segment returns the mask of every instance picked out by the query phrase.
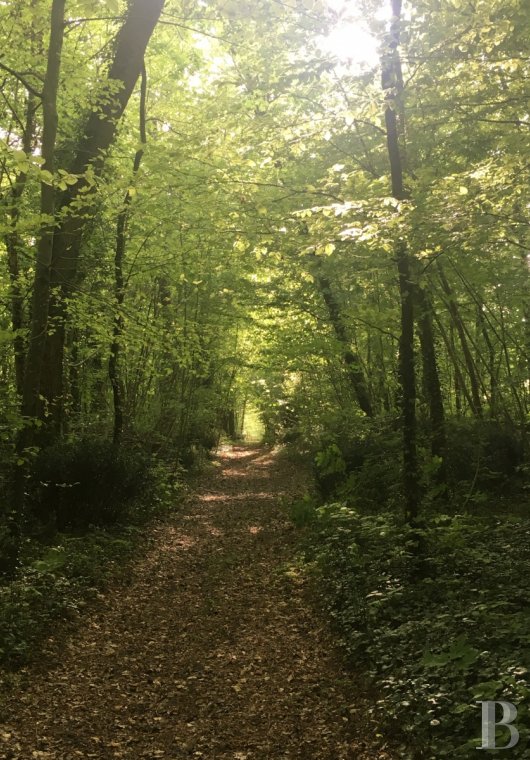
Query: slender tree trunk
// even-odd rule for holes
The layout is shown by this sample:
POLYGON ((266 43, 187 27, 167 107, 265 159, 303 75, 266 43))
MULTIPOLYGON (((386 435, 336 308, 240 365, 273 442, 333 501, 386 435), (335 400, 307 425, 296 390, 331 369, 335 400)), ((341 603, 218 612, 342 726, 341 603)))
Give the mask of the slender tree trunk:
MULTIPOLYGON (((33 446, 35 438, 35 422, 40 396, 40 385, 47 329, 50 291, 50 273, 54 232, 55 194, 53 186, 41 181, 41 198, 40 202, 41 228, 37 244, 29 339, 22 388, 22 405, 23 425, 19 433, 16 444, 17 451, 23 462, 28 449, 33 446)), ((65 0, 53 0, 50 21, 50 36, 48 48, 47 64, 42 93, 43 124, 41 153, 43 160, 42 168, 53 175, 57 124, 57 100, 64 33, 64 20, 65 0)), ((26 463, 19 466, 15 472, 14 493, 15 508, 20 519, 23 515, 25 496, 26 463)))
MULTIPOLYGON (((405 515, 408 522, 412 524, 416 521, 419 509, 419 478, 417 452, 416 388, 414 346, 414 321, 413 288, 410 259, 406 240, 400 237, 396 240, 394 249, 398 272, 401 315, 401 330, 399 352, 399 378, 401 390, 401 404, 403 439, 403 478, 405 497, 405 515)), ((392 194, 399 202, 407 198, 403 177, 403 166, 399 140, 399 132, 397 120, 397 102, 402 92, 401 66, 398 49, 400 40, 401 0, 391 0, 392 17, 386 51, 382 61, 382 87, 385 94, 385 119, 388 157, 390 162, 392 194)))
POLYGON ((437 362, 433 330, 432 305, 426 293, 420 286, 416 285, 415 292, 417 311, 418 328, 422 358, 424 383, 429 406, 431 449, 432 456, 440 458, 441 464, 437 472, 437 481, 440 485, 446 483, 446 469, 445 465, 446 451, 446 439, 444 407, 437 362))
MULTIPOLYGON (((20 216, 20 202, 26 185, 27 177, 27 172, 20 172, 16 178, 10 198, 9 227, 4 239, 7 253, 9 275, 11 290, 11 309, 12 327, 15 334, 14 343, 14 355, 15 377, 17 393, 22 399, 26 348, 22 332, 25 325, 23 295, 20 278, 20 253, 26 248, 17 229, 20 216)), ((32 93, 28 93, 27 100, 26 117, 22 141, 22 148, 27 156, 31 155, 35 129, 35 97, 32 93)))
POLYGON ((442 267, 438 264, 438 272, 442 288, 447 298, 447 305, 455 328, 458 334, 470 383, 471 393, 471 407, 474 414, 478 417, 482 417, 482 402, 480 394, 480 390, 479 379, 475 364, 469 346, 463 322, 451 288, 448 282, 442 267))
MULTIPOLYGON (((523 304, 523 311, 525 319, 524 331, 523 376, 525 369, 527 377, 530 377, 530 299, 528 296, 529 288, 523 304)), ((522 395, 523 393, 522 401, 527 412, 526 419, 523 418, 521 425, 523 449, 526 456, 528 455, 530 444, 530 424, 528 421, 528 411, 529 407, 528 398, 528 390, 523 384, 522 395)), ((530 254, 526 252, 522 259, 523 266, 525 267, 525 274, 528 279, 530 271, 530 254)))
MULTIPOLYGON (((132 195, 128 189, 125 196, 122 208, 119 213, 117 223, 114 267, 115 273, 115 292, 116 310, 113 327, 113 337, 110 349, 109 366, 109 377, 113 393, 114 420, 113 427, 113 441, 115 448, 120 446, 123 432, 124 422, 123 395, 124 385, 120 367, 121 343, 124 327, 122 309, 125 297, 124 262, 127 238, 127 226, 132 195)), ((144 64, 141 71, 141 80, 139 126, 140 140, 141 146, 136 152, 133 164, 133 178, 137 175, 144 152, 146 141, 146 106, 147 84, 146 69, 144 64)))
POLYGON ((504 308, 500 300, 500 296, 497 290, 496 297, 499 313, 499 319, 501 342, 502 351, 504 356, 508 381, 513 400, 516 406, 524 436, 526 437, 525 423, 528 418, 527 414, 528 410, 525 408, 524 399, 520 396, 516 381, 512 372, 512 360, 508 349, 509 343, 509 339, 506 330, 504 314, 504 308))
POLYGON ((316 255, 312 254, 311 259, 314 266, 315 280, 327 308, 330 321, 336 337, 342 348, 342 357, 356 398, 360 408, 369 417, 373 417, 373 409, 364 374, 359 357, 352 349, 340 308, 328 278, 320 270, 321 264, 316 255))
POLYGON ((447 353, 453 367, 454 373, 455 409, 457 416, 461 414, 463 409, 462 404, 462 398, 464 396, 470 409, 472 407, 472 399, 470 392, 465 383, 462 375, 455 345, 453 330, 453 325, 451 322, 449 335, 447 334, 441 321, 434 311, 433 316, 446 347, 447 353))
POLYGON ((82 409, 81 380, 79 366, 79 352, 78 348, 80 339, 79 335, 79 331, 77 328, 72 331, 71 338, 71 344, 69 368, 69 378, 70 392, 72 407, 72 416, 78 422, 80 421, 82 409))
MULTIPOLYGON (((452 362, 454 370, 455 411, 457 417, 462 416, 463 408, 462 397, 466 397, 470 408, 473 406, 463 378, 460 369, 456 350, 454 332, 454 326, 450 323, 449 330, 449 337, 444 339, 448 351, 448 355, 452 362)), ((440 333, 445 336, 440 323, 439 324, 440 333)))
MULTIPOLYGON (((48 182, 41 182, 41 199, 40 208, 42 223, 36 254, 30 333, 23 386, 22 413, 30 421, 36 417, 39 402, 40 384, 48 324, 52 255, 55 227, 55 190, 48 182)), ((47 65, 42 94, 43 125, 41 153, 43 160, 42 168, 53 175, 54 169, 55 146, 57 131, 57 99, 64 32, 64 20, 65 0, 53 0, 51 14, 51 23, 47 65)), ((31 439, 31 425, 27 424, 18 444, 23 449, 31 439)))
POLYGON ((238 436, 243 440, 244 434, 246 413, 248 400, 248 395, 245 395, 242 403, 241 408, 240 414, 238 422, 238 436))
POLYGON ((477 303, 477 320, 478 328, 482 335, 487 352, 487 359, 489 379, 490 401, 490 416, 494 419, 497 417, 499 396, 498 387, 498 373, 496 367, 496 355, 494 347, 489 335, 484 315, 482 303, 477 303))
POLYGON ((163 8, 164 0, 132 0, 126 20, 118 34, 114 58, 108 74, 108 80, 114 91, 118 82, 120 88, 117 94, 102 106, 102 110, 90 115, 70 170, 72 174, 81 175, 79 181, 64 192, 60 203, 61 221, 56 234, 53 248, 52 283, 54 290, 50 305, 50 320, 54 328, 48 335, 46 350, 46 371, 42 378, 42 393, 47 399, 50 416, 50 435, 52 439, 60 435, 63 413, 63 371, 65 332, 65 323, 67 316, 66 300, 76 282, 77 266, 83 232, 92 213, 94 183, 92 178, 101 174, 107 152, 114 140, 118 124, 142 69, 145 51, 163 8))

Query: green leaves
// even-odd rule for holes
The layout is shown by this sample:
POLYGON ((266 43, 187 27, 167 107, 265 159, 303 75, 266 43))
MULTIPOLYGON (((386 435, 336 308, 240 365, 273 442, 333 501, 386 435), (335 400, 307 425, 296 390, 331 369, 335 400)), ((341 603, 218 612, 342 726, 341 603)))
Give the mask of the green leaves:
POLYGON ((31 165, 30 159, 23 149, 16 149, 12 154, 18 171, 23 172, 27 172, 31 165))
POLYGON ((33 567, 40 573, 53 573, 63 568, 67 558, 67 556, 61 548, 57 547, 52 547, 38 560, 33 563, 33 567))
POLYGON ((120 0, 75 0, 78 12, 84 16, 104 15, 113 14, 119 14, 120 10, 120 0))
POLYGON ((439 654, 434 654, 428 651, 424 654, 422 662, 427 667, 443 667, 449 665, 453 668, 467 670, 471 665, 475 663, 481 653, 478 650, 469 644, 467 637, 465 635, 461 635, 451 644, 450 648, 439 654))
POLYGON ((321 245, 316 247, 315 252, 317 255, 321 255, 330 256, 334 252, 336 247, 334 243, 326 243, 325 245, 321 245))
POLYGON ((315 462, 322 475, 326 475, 338 473, 343 473, 345 470, 345 463, 339 448, 334 442, 315 455, 315 462))
MULTIPOLYGON (((527 521, 517 527, 481 518, 444 517, 424 535, 424 551, 430 574, 422 578, 417 576, 414 556, 403 550, 409 539, 393 514, 364 516, 340 503, 331 503, 316 511, 320 523, 315 526, 308 557, 321 585, 321 600, 343 633, 343 643, 356 663, 363 662, 381 690, 377 719, 395 724, 396 720, 415 733, 415 746, 436 753, 436 757, 468 758, 467 740, 477 732, 479 717, 476 700, 504 698, 522 706, 528 690, 526 677, 528 610, 523 611, 517 619, 507 613, 505 605, 514 594, 517 574, 530 555, 527 521), (522 546, 508 548, 505 543, 514 530, 525 536, 522 546), (431 727, 443 726, 445 740, 442 747, 431 727), (483 564, 483 556, 494 560, 490 567, 483 564)), ((528 725, 527 713, 521 709, 520 722, 524 728, 528 725)))

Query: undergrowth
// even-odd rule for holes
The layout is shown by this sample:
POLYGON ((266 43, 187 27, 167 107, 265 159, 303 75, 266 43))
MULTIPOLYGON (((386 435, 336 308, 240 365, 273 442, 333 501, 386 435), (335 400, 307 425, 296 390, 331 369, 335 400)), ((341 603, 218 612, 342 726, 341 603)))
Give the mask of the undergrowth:
POLYGON ((26 664, 37 650, 37 645, 57 621, 74 619, 87 602, 97 596, 111 578, 116 578, 123 570, 125 562, 133 557, 139 538, 139 528, 123 527, 112 530, 96 529, 83 537, 57 536, 53 545, 46 548, 41 547, 29 542, 25 549, 27 555, 15 577, 0 587, 0 665, 8 669, 15 669, 26 664))
MULTIPOLYGON (((294 505, 290 513, 297 524, 306 528, 305 564, 315 580, 319 601, 336 628, 348 658, 357 669, 362 665, 382 697, 372 709, 378 724, 401 737, 400 758, 470 758, 481 744, 480 700, 506 699, 518 706, 517 726, 522 736, 511 757, 526 757, 530 751, 530 717, 528 712, 530 653, 530 591, 522 570, 530 564, 530 523, 527 519, 483 517, 472 515, 437 515, 421 533, 422 554, 416 554, 417 532, 413 535, 394 512, 364 515, 344 502, 332 502, 320 507, 308 498, 294 505)), ((501 748, 509 738, 499 729, 498 743, 501 748)))
POLYGON ((183 469, 137 451, 123 451, 116 455, 108 444, 85 441, 60 445, 46 451, 35 463, 28 484, 27 510, 24 521, 19 525, 16 556, 11 550, 13 532, 5 534, 5 548, 0 540, 0 566, 4 574, 0 579, 0 666, 5 673, 26 665, 38 651, 40 643, 58 621, 74 619, 82 608, 113 580, 126 574, 145 536, 142 525, 173 507, 182 487, 183 469))

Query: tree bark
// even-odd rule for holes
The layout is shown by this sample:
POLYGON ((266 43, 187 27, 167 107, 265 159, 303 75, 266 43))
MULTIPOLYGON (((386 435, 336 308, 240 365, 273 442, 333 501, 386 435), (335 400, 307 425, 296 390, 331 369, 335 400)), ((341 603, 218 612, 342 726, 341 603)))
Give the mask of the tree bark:
MULTIPOLYGON (((23 386, 22 403, 22 412, 28 423, 36 416, 39 399, 41 377, 47 329, 51 278, 50 276, 55 228, 55 191, 51 183, 42 181, 40 211, 42 220, 39 239, 37 245, 30 331, 23 386)), ((43 160, 42 169, 53 175, 57 126, 57 101, 64 30, 64 20, 65 0, 53 0, 51 14, 50 37, 48 51, 47 65, 42 94, 43 126, 41 152, 43 160)), ((19 441, 19 447, 24 449, 31 438, 31 425, 26 423, 19 441)))
MULTIPOLYGON (((124 385, 120 369, 121 342, 124 328, 122 309, 125 297, 125 285, 123 268, 127 238, 127 226, 132 196, 129 190, 125 194, 122 208, 119 213, 117 223, 114 267, 115 273, 115 295, 116 309, 113 327, 113 336, 110 349, 109 366, 109 377, 113 393, 114 420, 113 427, 113 443, 116 448, 120 446, 124 427, 123 392, 124 385)), ((146 107, 147 81, 145 65, 142 65, 139 122, 140 141, 141 146, 136 152, 133 164, 133 178, 137 175, 144 152, 146 141, 146 107)))
POLYGON ((164 0, 132 0, 126 20, 118 34, 115 53, 108 75, 108 82, 112 92, 119 88, 114 96, 105 101, 100 111, 89 116, 84 133, 69 172, 81 176, 76 185, 69 186, 62 196, 59 210, 62 219, 56 234, 53 249, 52 272, 53 295, 50 304, 50 320, 54 329, 48 333, 46 353, 46 371, 42 378, 42 393, 46 397, 50 414, 49 434, 52 440, 60 435, 63 413, 63 372, 65 333, 65 324, 67 316, 66 300, 75 284, 82 236, 90 216, 94 194, 92 178, 101 174, 107 152, 114 140, 118 123, 124 111, 142 69, 146 48, 163 8, 164 0))
MULTIPOLYGON (((4 238, 7 254, 11 293, 11 314, 12 326, 15 336, 13 343, 14 351, 15 382, 18 396, 22 399, 26 348, 22 332, 25 325, 24 302, 20 279, 20 253, 26 248, 18 232, 18 224, 20 216, 20 202, 26 185, 27 177, 27 172, 20 172, 16 178, 11 194, 10 201, 11 207, 9 211, 9 229, 4 238)), ((27 156, 31 153, 35 129, 35 111, 36 107, 35 98, 32 93, 28 93, 27 100, 26 117, 22 141, 22 148, 27 156)))
POLYGON ((311 258, 314 265, 315 275, 315 280, 327 308, 330 321, 336 337, 342 348, 342 355, 355 396, 362 411, 369 417, 373 417, 373 409, 359 356, 352 350, 338 302, 332 289, 330 281, 320 270, 321 264, 316 255, 312 253, 311 258))
MULTIPOLYGON (((396 240, 394 248, 399 280, 400 310, 399 379, 401 392, 401 405, 403 440, 403 481, 405 497, 405 518, 411 524, 415 523, 419 509, 419 478, 417 454, 416 383, 415 375, 413 286, 408 248, 405 239, 400 237, 396 240)), ((401 0, 391 0, 392 17, 387 44, 387 48, 382 60, 382 88, 385 94, 385 119, 388 157, 390 166, 392 194, 397 201, 404 201, 407 197, 403 176, 403 165, 399 141, 399 131, 397 119, 397 103, 403 89, 400 59, 398 49, 400 40, 401 0)))

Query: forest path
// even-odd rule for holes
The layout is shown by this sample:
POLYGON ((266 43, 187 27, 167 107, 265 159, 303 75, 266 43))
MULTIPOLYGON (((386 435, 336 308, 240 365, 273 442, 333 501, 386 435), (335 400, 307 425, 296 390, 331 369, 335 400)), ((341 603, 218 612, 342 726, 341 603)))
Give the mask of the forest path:
POLYGON ((30 673, 28 690, 14 695, 8 707, 8 722, 0 730, 0 758, 27 760, 34 758, 115 760, 202 758, 206 760, 280 760, 291 758, 314 760, 373 760, 390 757, 370 747, 373 730, 362 716, 366 704, 350 705, 356 692, 337 660, 324 625, 308 605, 296 575, 284 572, 295 552, 295 536, 280 501, 303 492, 302 475, 292 464, 262 448, 234 447, 218 455, 216 472, 206 477, 181 510, 154 528, 155 538, 148 553, 135 568, 131 584, 108 592, 100 608, 87 615, 78 630, 56 654, 52 664, 30 673))

